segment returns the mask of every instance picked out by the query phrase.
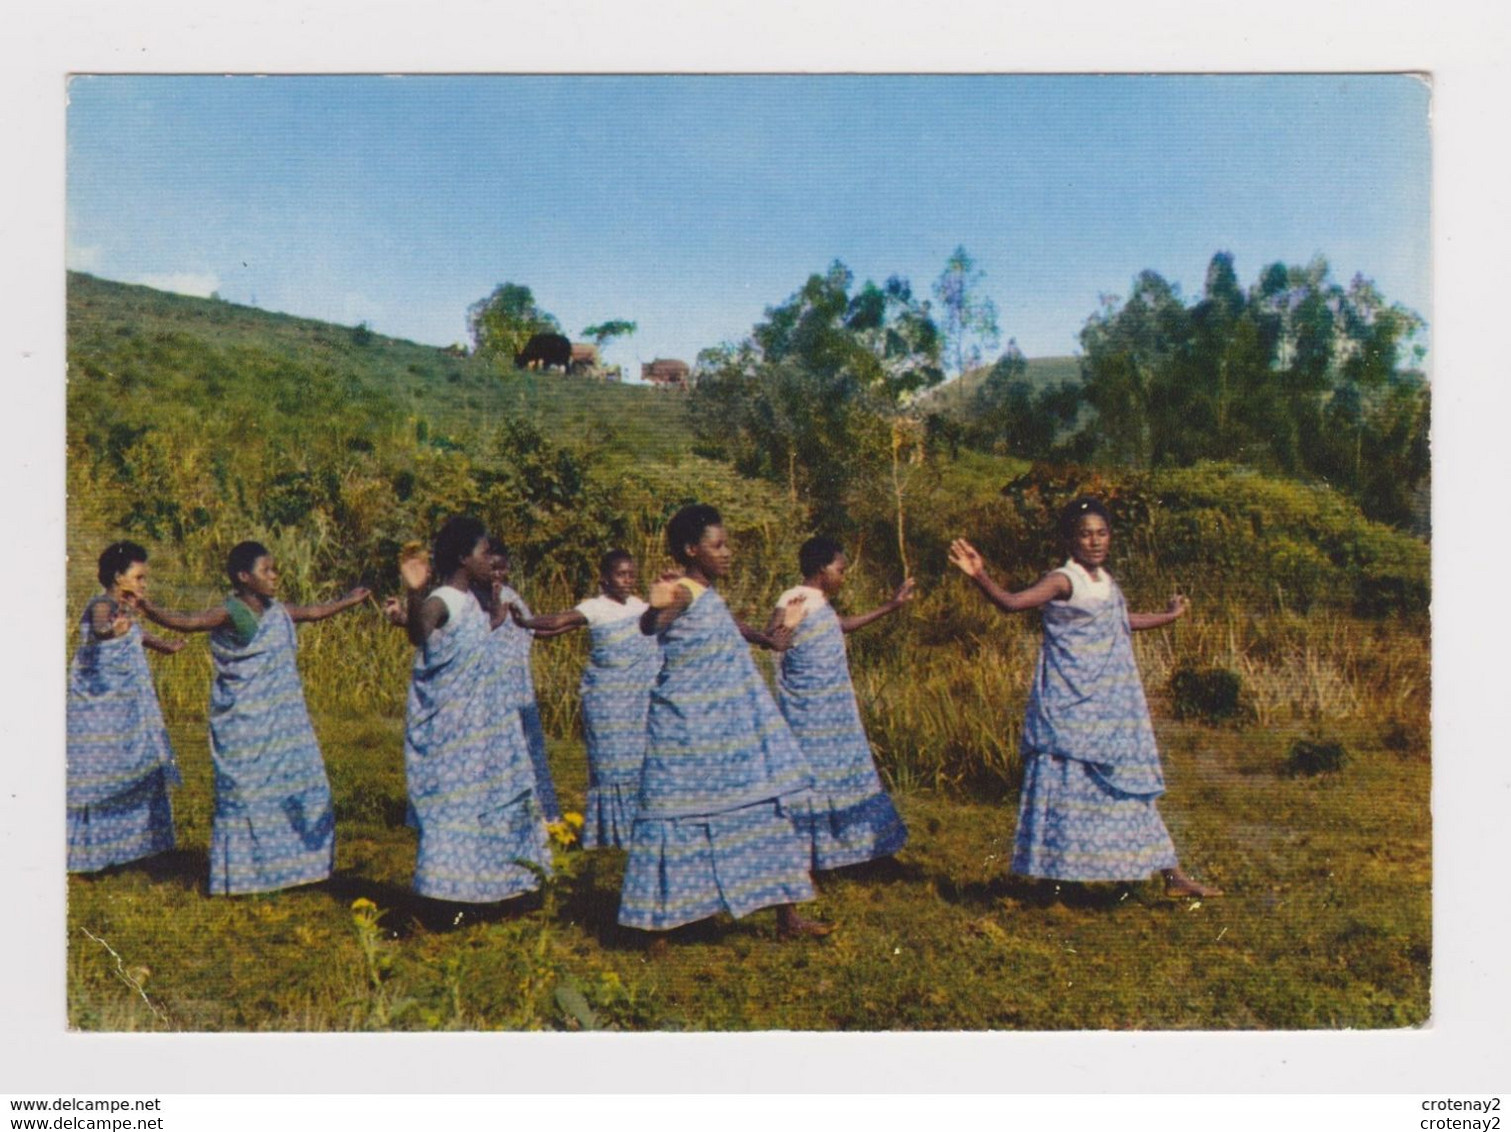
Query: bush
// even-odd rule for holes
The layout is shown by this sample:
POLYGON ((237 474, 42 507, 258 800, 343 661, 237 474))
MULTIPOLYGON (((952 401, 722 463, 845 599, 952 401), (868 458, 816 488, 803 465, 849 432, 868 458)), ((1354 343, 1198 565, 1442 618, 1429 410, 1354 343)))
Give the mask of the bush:
POLYGON ((1285 773, 1293 777, 1300 775, 1314 776, 1319 774, 1340 772, 1347 761, 1347 754, 1342 744, 1336 741, 1324 742, 1298 738, 1291 746, 1284 764, 1285 773))
POLYGON ((1208 724, 1217 724, 1238 719, 1242 714, 1242 681, 1237 673, 1221 668, 1196 668, 1183 665, 1172 674, 1170 685, 1175 716, 1181 720, 1193 719, 1208 724))

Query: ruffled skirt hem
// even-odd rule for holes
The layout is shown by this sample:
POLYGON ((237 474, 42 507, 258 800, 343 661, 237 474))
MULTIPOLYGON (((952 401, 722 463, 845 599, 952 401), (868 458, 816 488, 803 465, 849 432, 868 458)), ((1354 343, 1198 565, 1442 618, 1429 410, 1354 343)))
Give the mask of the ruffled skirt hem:
POLYGON ((622 890, 619 924, 644 930, 663 931, 726 912, 737 919, 761 908, 812 900, 816 897, 808 867, 809 850, 794 829, 790 811, 783 801, 773 799, 720 814, 668 819, 640 819, 636 821, 622 890))

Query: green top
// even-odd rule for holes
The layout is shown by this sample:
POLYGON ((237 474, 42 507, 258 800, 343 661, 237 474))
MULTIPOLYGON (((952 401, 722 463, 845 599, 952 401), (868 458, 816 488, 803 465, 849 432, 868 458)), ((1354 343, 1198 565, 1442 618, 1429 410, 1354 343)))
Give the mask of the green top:
POLYGON ((233 628, 239 645, 244 646, 250 643, 257 633, 260 623, 259 616, 245 603, 232 595, 226 599, 225 606, 231 618, 233 628))

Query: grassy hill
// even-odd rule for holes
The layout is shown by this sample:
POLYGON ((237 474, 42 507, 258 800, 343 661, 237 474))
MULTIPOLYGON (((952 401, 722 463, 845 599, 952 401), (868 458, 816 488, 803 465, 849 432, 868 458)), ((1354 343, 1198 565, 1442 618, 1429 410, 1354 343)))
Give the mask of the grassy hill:
POLYGON ((524 416, 557 440, 587 442, 638 457, 673 460, 691 445, 683 395, 649 387, 511 370, 500 374, 486 359, 454 356, 441 349, 342 326, 215 300, 177 295, 71 272, 68 277, 69 374, 75 383, 110 381, 116 390, 151 398, 173 397, 191 402, 235 396, 240 386, 260 383, 268 370, 281 370, 295 378, 291 395, 269 407, 289 413, 319 407, 307 403, 319 389, 335 383, 351 406, 362 404, 364 416, 399 415, 425 421, 441 432, 465 431, 480 419, 524 416))

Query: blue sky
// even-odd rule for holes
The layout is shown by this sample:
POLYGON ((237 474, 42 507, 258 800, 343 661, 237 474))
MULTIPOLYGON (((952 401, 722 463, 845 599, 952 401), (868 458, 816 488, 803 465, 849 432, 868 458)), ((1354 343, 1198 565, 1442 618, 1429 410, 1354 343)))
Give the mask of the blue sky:
POLYGON ((1103 293, 1124 294, 1135 273, 1149 267, 1196 295, 1213 252, 1231 251, 1246 285, 1265 263, 1327 257, 1340 281, 1362 272, 1390 298, 1431 317, 1428 88, 1410 76, 780 76, 256 77, 107 75, 75 77, 68 92, 68 266, 100 275, 349 324, 365 320, 381 333, 437 344, 465 340, 465 308, 503 281, 526 284, 572 335, 605 318, 635 319, 640 331, 609 354, 626 366, 743 337, 763 313, 837 258, 863 279, 901 274, 926 295, 954 246, 963 244, 982 268, 1003 329, 1031 356, 1075 353, 1077 332, 1103 293))

